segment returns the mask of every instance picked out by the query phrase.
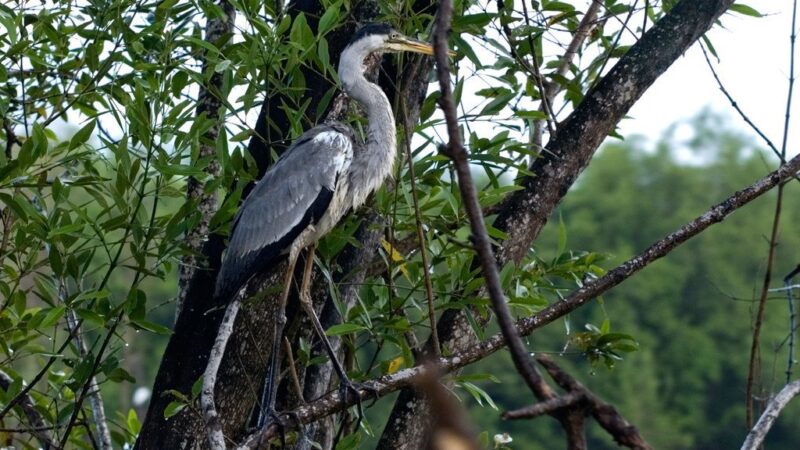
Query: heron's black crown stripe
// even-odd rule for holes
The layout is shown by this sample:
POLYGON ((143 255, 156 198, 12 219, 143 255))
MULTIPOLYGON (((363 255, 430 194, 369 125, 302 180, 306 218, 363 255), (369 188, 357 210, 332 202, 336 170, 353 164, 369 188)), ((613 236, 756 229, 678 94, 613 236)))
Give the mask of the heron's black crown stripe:
POLYGON ((279 260, 284 250, 289 247, 296 238, 311 224, 316 224, 328 208, 333 197, 333 191, 323 187, 317 197, 307 210, 299 223, 277 241, 264 247, 257 251, 251 252, 240 258, 229 258, 225 260, 218 276, 215 295, 221 304, 228 303, 243 285, 253 276, 265 270, 279 260))
POLYGON ((388 35, 392 32, 393 28, 389 24, 383 23, 370 23, 360 28, 353 36, 348 45, 353 43, 367 36, 372 35, 388 35))

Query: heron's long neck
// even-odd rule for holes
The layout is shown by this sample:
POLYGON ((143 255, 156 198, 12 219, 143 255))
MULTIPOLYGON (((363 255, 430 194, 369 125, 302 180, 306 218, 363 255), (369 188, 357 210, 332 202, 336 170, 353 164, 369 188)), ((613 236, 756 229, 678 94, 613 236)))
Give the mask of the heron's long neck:
POLYGON ((365 151, 355 153, 352 163, 350 186, 353 191, 354 207, 360 206, 371 192, 379 188, 391 171, 396 153, 396 135, 394 118, 389 101, 379 86, 368 81, 364 76, 364 55, 347 48, 341 57, 339 74, 346 93, 361 104, 366 110, 368 118, 368 132, 365 151))

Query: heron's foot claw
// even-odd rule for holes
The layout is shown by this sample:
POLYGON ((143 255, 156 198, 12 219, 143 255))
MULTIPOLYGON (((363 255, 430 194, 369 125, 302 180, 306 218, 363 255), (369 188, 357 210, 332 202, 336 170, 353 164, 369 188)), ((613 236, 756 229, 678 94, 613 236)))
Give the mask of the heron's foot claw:
POLYGON ((357 412, 357 421, 356 426, 357 428, 364 416, 362 401, 366 398, 371 397, 372 401, 367 407, 371 407, 378 398, 378 390, 374 387, 372 383, 352 383, 349 379, 345 379, 340 384, 339 389, 339 393, 344 402, 348 404, 353 395, 355 397, 357 412), (362 394, 362 391, 367 391, 367 395, 362 394))
MULTIPOLYGON (((286 448, 286 434, 287 424, 281 416, 283 414, 292 416, 292 418, 296 420, 300 418, 293 412, 279 414, 274 410, 270 409, 261 412, 261 416, 259 419, 259 424, 256 426, 254 431, 260 432, 267 429, 272 425, 275 425, 280 436, 281 448, 286 448)), ((257 448, 261 448, 262 443, 259 441, 257 448)), ((260 438, 264 436, 263 432, 260 438)))

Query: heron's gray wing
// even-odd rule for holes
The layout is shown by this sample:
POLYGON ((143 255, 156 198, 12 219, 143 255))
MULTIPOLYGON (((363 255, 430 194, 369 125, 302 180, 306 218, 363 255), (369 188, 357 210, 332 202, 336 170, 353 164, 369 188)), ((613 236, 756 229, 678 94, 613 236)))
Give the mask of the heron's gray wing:
POLYGON ((348 169, 352 158, 354 136, 352 130, 339 124, 317 126, 302 135, 267 172, 245 200, 234 220, 230 241, 217 281, 216 295, 231 297, 253 275, 284 253, 301 232, 311 224, 316 224, 329 206, 338 181, 348 169))

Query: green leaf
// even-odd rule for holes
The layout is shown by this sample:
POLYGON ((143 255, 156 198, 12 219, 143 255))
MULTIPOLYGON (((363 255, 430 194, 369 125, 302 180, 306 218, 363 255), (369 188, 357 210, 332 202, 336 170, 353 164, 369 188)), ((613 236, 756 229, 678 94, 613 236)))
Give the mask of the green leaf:
POLYGON ((65 305, 61 305, 56 307, 49 309, 44 318, 39 325, 41 327, 48 327, 56 324, 65 313, 65 305))
POLYGON ((171 401, 166 407, 164 411, 164 418, 169 418, 176 415, 180 412, 187 406, 185 403, 177 401, 171 401))
POLYGON ((203 170, 194 166, 177 164, 166 164, 158 161, 153 163, 154 167, 160 172, 165 175, 180 176, 199 176, 204 174, 203 170))
POLYGON ((72 150, 83 144, 88 141, 92 134, 95 128, 96 124, 96 120, 92 120, 75 133, 70 140, 69 146, 69 150, 72 150))
POLYGON ((340 440, 336 446, 334 450, 350 450, 359 448, 361 438, 361 434, 358 432, 347 436, 340 440))
POLYGON ((64 226, 53 229, 49 232, 48 237, 51 238, 61 235, 74 233, 80 231, 82 231, 86 224, 82 222, 78 222, 70 224, 64 226))
POLYGON ((192 386, 191 391, 192 398, 198 398, 202 389, 203 382, 203 378, 201 375, 195 382, 192 386))
POLYGON ((231 65, 232 61, 227 59, 226 59, 219 61, 215 66, 215 72, 220 73, 225 71, 231 65))
POLYGON ((480 114, 483 115, 494 115, 498 113, 507 106, 510 101, 516 96, 516 93, 512 91, 509 91, 505 93, 500 95, 495 98, 488 104, 483 108, 480 114))
POLYGON ((131 323, 134 327, 142 329, 158 334, 164 335, 168 335, 172 333, 172 330, 169 328, 155 323, 144 320, 132 320, 131 323))
POLYGON ((27 221, 28 216, 24 208, 17 202, 18 201, 9 194, 0 192, 0 200, 8 206, 14 213, 17 217, 24 221, 27 221))
POLYGON ((112 381, 117 382, 127 381, 132 383, 136 383, 136 379, 125 370, 121 367, 117 367, 107 374, 108 379, 112 381))
POLYGON ((183 39, 191 44, 198 46, 218 56, 220 53, 219 49, 212 44, 208 42, 201 39, 190 36, 188 36, 183 39))
POLYGON ((315 38, 307 22, 307 20, 304 14, 300 13, 295 19, 290 32, 290 41, 305 50, 309 49, 314 43, 315 38))
POLYGON ((520 110, 515 112, 515 115, 523 119, 543 120, 547 119, 547 115, 543 111, 535 110, 520 110))
POLYGON ((367 328, 362 325, 357 324, 353 323, 343 323, 341 324, 333 325, 326 331, 326 335, 331 336, 337 336, 341 335, 348 334, 360 331, 367 330, 367 328))
POLYGON ((739 3, 734 3, 736 4, 731 5, 729 9, 734 12, 736 12, 740 14, 749 16, 754 17, 763 17, 763 14, 751 7, 747 5, 739 3))
POLYGON ((340 10, 341 2, 337 2, 326 9, 325 13, 324 13, 320 19, 318 27, 318 36, 322 37, 330 30, 332 29, 337 22, 339 18, 339 14, 340 10))
POLYGON ((137 436, 141 429, 141 424, 134 409, 130 409, 127 416, 127 423, 128 431, 132 434, 137 436))

